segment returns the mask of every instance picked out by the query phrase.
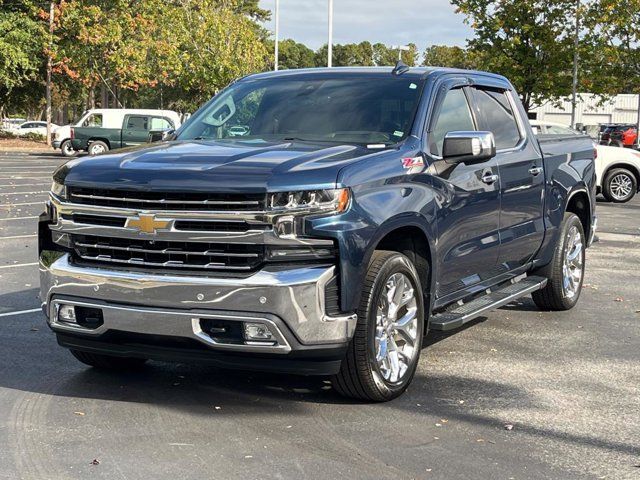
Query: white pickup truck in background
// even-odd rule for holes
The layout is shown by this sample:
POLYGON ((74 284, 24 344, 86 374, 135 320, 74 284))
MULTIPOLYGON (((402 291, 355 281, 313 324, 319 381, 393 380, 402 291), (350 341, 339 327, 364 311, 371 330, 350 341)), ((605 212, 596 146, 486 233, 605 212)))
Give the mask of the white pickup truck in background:
MULTIPOLYGON (((598 145, 594 142, 597 152, 597 156, 595 160, 598 190, 608 201, 622 203, 630 201, 638 191, 640 183, 640 152, 632 149, 610 146, 598 145)), ((539 136, 576 135, 577 131, 567 126, 561 124, 531 120, 531 124, 535 134, 539 136)))

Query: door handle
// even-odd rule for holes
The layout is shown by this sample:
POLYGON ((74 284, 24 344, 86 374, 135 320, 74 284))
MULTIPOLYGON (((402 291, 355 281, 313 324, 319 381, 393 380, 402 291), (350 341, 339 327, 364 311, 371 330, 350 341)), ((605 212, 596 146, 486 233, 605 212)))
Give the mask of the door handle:
POLYGON ((536 176, 543 172, 543 168, 538 166, 533 166, 535 167, 532 167, 528 170, 531 175, 536 176))
POLYGON ((492 184, 496 182, 499 178, 500 177, 496 174, 492 174, 488 173, 482 177, 482 181, 487 184, 492 184))

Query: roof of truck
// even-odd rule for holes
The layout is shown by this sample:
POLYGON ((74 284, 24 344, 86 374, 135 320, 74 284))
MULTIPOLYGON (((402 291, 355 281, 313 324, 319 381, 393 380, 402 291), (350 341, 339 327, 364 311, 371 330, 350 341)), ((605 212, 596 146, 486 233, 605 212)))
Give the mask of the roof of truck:
MULTIPOLYGON (((250 75, 251 78, 268 78, 277 77, 317 75, 342 73, 347 74, 380 75, 390 75, 395 67, 352 67, 310 68, 272 71, 259 73, 250 75)), ((428 76, 448 74, 478 75, 495 78, 504 81, 508 81, 505 77, 497 74, 482 71, 458 69, 442 67, 428 66, 430 67, 411 67, 405 72, 398 75, 399 77, 424 78, 428 76)))

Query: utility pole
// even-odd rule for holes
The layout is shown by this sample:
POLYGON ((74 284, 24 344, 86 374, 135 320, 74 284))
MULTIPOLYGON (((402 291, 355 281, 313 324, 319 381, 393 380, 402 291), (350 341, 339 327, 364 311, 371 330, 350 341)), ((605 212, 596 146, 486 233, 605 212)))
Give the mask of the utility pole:
POLYGON ((328 67, 332 67, 332 47, 333 25, 333 0, 328 0, 328 51, 327 55, 328 55, 327 63, 328 67))
POLYGON ((579 17, 581 0, 576 0, 575 21, 574 44, 573 72, 572 87, 571 126, 573 128, 575 127, 576 119, 577 94, 578 78, 579 46, 579 17))
POLYGON ((275 62, 274 69, 276 72, 279 68, 279 0, 275 0, 275 62))
POLYGON ((46 79, 46 120, 47 124, 46 131, 46 139, 47 145, 51 145, 52 141, 51 136, 52 105, 51 96, 52 68, 52 53, 53 43, 54 21, 54 2, 50 1, 49 20, 49 40, 47 60, 46 79))

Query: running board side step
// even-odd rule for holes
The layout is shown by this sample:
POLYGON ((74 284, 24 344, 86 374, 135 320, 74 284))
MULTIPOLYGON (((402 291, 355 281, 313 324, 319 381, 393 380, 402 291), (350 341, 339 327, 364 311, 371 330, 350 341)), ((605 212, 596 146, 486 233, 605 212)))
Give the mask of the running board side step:
POLYGON ((446 331, 455 329, 491 310, 501 307, 534 291, 539 290, 545 287, 547 283, 547 278, 536 276, 529 276, 517 282, 506 285, 464 304, 455 304, 448 309, 431 317, 429 326, 431 330, 446 331))

